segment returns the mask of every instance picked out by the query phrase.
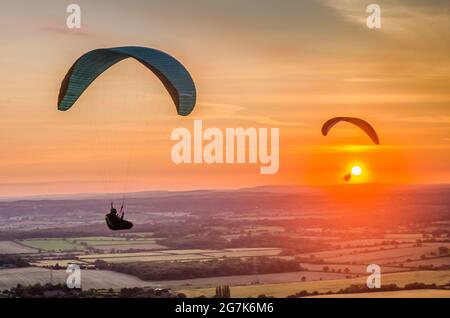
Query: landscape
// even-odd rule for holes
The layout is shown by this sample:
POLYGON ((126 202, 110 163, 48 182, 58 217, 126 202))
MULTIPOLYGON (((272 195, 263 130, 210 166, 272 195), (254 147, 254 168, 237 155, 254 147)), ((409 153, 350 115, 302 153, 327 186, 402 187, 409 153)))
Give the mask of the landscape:
POLYGON ((52 198, 15 201, 7 200, 0 202, 1 227, 0 236, 0 289, 5 297, 18 286, 65 285, 68 275, 66 271, 69 264, 78 264, 81 269, 81 289, 112 297, 128 289, 163 291, 175 297, 217 297, 217 289, 227 285, 231 297, 450 297, 450 186, 419 186, 369 185, 354 185, 321 187, 270 186, 230 190, 215 190, 176 192, 145 192, 128 194, 126 215, 138 225, 125 233, 111 232, 103 225, 107 195, 93 195, 85 199, 52 198), (378 264, 381 268, 381 288, 370 290, 366 286, 368 264, 378 264), (354 200, 346 200, 343 190, 371 198, 355 206, 354 200), (410 202, 399 206, 398 201, 410 202))

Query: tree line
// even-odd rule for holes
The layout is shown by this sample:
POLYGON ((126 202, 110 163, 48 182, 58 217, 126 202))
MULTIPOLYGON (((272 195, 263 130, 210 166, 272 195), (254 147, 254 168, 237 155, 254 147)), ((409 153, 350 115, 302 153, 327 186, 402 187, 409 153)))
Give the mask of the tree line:
POLYGON ((299 263, 293 260, 287 260, 275 258, 257 257, 245 259, 233 258, 218 260, 175 262, 160 262, 114 263, 110 264, 101 260, 95 261, 95 266, 100 269, 110 270, 135 276, 147 281, 170 280, 187 279, 237 275, 260 274, 300 271, 304 270, 299 263))

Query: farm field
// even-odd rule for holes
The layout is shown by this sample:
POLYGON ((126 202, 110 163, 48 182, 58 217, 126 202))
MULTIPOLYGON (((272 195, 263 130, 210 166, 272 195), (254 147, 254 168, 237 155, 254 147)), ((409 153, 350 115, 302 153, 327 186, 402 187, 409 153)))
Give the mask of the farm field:
POLYGON ((412 267, 424 266, 431 265, 437 266, 446 265, 450 265, 450 257, 440 257, 438 258, 434 258, 422 260, 414 261, 405 263, 405 266, 412 267))
POLYGON ((154 250, 163 250, 168 248, 165 246, 153 243, 148 243, 144 244, 129 244, 121 245, 123 244, 105 245, 96 245, 94 249, 108 252, 113 250, 119 252, 126 251, 131 249, 138 250, 143 250, 147 251, 154 250))
POLYGON ((300 282, 304 276, 306 281, 312 281, 329 280, 342 279, 346 277, 346 275, 342 273, 331 273, 317 272, 300 271, 296 272, 277 273, 269 274, 260 274, 244 275, 224 276, 203 278, 180 280, 154 281, 151 283, 154 284, 168 286, 175 289, 183 288, 191 288, 192 286, 199 287, 214 287, 218 285, 240 285, 263 284, 285 283, 292 282, 300 282))
POLYGON ((142 245, 146 243, 152 244, 156 243, 158 239, 154 238, 146 239, 148 238, 128 239, 121 237, 86 237, 84 238, 69 238, 68 240, 74 243, 80 243, 95 247, 109 245, 109 246, 118 245, 133 245, 138 244, 142 245))
POLYGON ((128 256, 123 257, 123 256, 105 258, 99 257, 95 258, 91 258, 87 259, 82 257, 79 258, 87 262, 94 262, 97 260, 103 260, 109 263, 122 263, 145 262, 150 262, 173 261, 180 261, 199 260, 207 259, 209 258, 214 258, 203 255, 189 254, 187 255, 165 255, 143 256, 136 256, 132 257, 128 256))
POLYGON ((212 253, 217 252, 217 250, 207 249, 188 249, 184 250, 166 250, 162 252, 165 254, 173 254, 177 255, 188 254, 195 254, 212 253))
POLYGON ((278 234, 285 232, 285 228, 278 226, 252 226, 250 227, 241 229, 238 231, 230 231, 235 233, 233 233, 222 235, 221 237, 225 239, 230 240, 238 238, 244 235, 252 234, 253 235, 275 234, 279 233, 278 234))
POLYGON ((367 246, 368 247, 375 245, 379 245, 385 242, 389 242, 394 241, 398 242, 399 244, 406 243, 414 243, 417 241, 413 239, 394 239, 378 238, 376 239, 367 239, 347 240, 341 241, 335 240, 335 242, 331 242, 332 246, 337 246, 341 248, 345 248, 356 247, 360 246, 361 247, 367 246))
POLYGON ((279 254, 280 253, 280 249, 266 249, 262 250, 236 250, 232 251, 228 250, 218 252, 202 253, 202 254, 206 256, 218 258, 227 257, 247 257, 268 256, 275 256, 279 254))
POLYGON ((94 248, 103 251, 109 251, 113 250, 117 251, 121 251, 133 249, 146 250, 158 250, 167 249, 167 247, 156 243, 158 239, 150 238, 127 239, 124 237, 80 237, 76 238, 58 239, 59 238, 51 239, 35 239, 21 240, 19 243, 29 247, 46 251, 82 251, 89 247, 90 248, 94 248))
POLYGON ((228 257, 245 257, 268 256, 278 255, 281 249, 273 248, 256 249, 252 248, 248 249, 242 248, 244 249, 220 250, 203 250, 199 249, 193 250, 171 250, 140 253, 99 254, 83 255, 79 256, 80 260, 92 263, 98 260, 103 260, 110 263, 148 262, 161 261, 184 261, 191 260, 210 259, 228 257))
POLYGON ((54 260, 48 259, 50 260, 42 260, 31 262, 30 264, 34 266, 41 267, 50 267, 55 266, 66 267, 70 264, 87 265, 87 263, 79 260, 71 259, 58 260, 54 260))
MULTIPOLYGON (((323 271, 323 267, 328 267, 330 272, 335 271, 341 270, 343 272, 346 268, 350 270, 349 274, 358 274, 367 275, 367 265, 340 264, 327 263, 323 264, 319 264, 301 263, 302 267, 310 271, 323 271)), ((407 270, 403 267, 383 266, 381 267, 382 273, 403 272, 407 270)))
POLYGON ((291 235, 291 237, 301 239, 308 239, 321 241, 325 241, 329 243, 331 243, 339 240, 340 238, 337 236, 317 236, 303 235, 293 234, 295 235, 291 235))
POLYGON ((84 241, 82 242, 91 241, 95 241, 99 242, 104 241, 122 241, 127 239, 125 237, 103 236, 87 236, 85 237, 77 237, 69 238, 69 240, 74 241, 84 241))
POLYGON ((58 239, 29 239, 25 240, 18 241, 22 244, 29 247, 40 250, 49 251, 83 251, 87 247, 77 243, 74 243, 68 240, 58 239))
MULTIPOLYGON (((60 283, 65 285, 68 275, 65 270, 52 270, 40 268, 30 267, 29 268, 7 269, 0 270, 0 291, 14 287, 18 284, 26 285, 51 283, 56 284, 60 283)), ((152 285, 133 276, 109 271, 97 270, 84 270, 82 273, 81 280, 82 288, 85 289, 96 288, 94 289, 133 287, 143 287, 152 285)))
MULTIPOLYGON (((205 296, 214 298, 218 286, 230 286, 231 297, 256 297, 260 295, 283 297, 294 295, 303 291, 323 293, 338 292, 355 284, 363 285, 358 294, 339 295, 335 297, 448 297, 447 285, 450 281, 450 227, 448 223, 450 186, 425 188, 419 191, 392 193, 383 200, 373 199, 370 187, 354 193, 351 187, 300 188, 291 196, 276 186, 275 193, 269 192, 271 188, 210 191, 206 190, 178 193, 139 193, 126 204, 136 226, 129 231, 110 231, 104 223, 103 214, 109 209, 103 193, 86 199, 24 200, 0 203, 0 214, 8 216, 5 222, 12 222, 10 230, 0 230, 0 292, 11 287, 41 283, 65 284, 69 274, 65 271, 68 264, 79 264, 81 268, 81 281, 83 289, 96 288, 100 297, 115 296, 105 290, 138 287, 169 289, 174 297, 178 291, 190 297, 205 296), (382 285, 393 284, 402 287, 410 283, 436 284, 437 288, 391 292, 365 289, 368 263, 381 265, 381 281, 382 285), (368 204, 357 201, 354 207, 341 190, 362 198, 369 194, 368 204), (408 203, 403 207, 397 206, 398 201, 408 203), (386 224, 391 214, 394 219, 386 224), (374 226, 378 222, 384 226, 374 226)), ((9 295, 30 295, 11 290, 9 295)))
POLYGON ((385 239, 404 240, 414 240, 421 239, 423 238, 423 234, 419 233, 406 233, 408 234, 400 233, 393 233, 391 234, 385 234, 384 237, 385 239))
POLYGON ((408 243, 393 245, 387 245, 370 247, 350 248, 339 249, 313 253, 303 254, 297 255, 303 258, 312 258, 324 260, 327 263, 361 263, 365 264, 370 263, 385 264, 405 262, 407 260, 420 260, 421 255, 433 255, 430 253, 437 253, 439 247, 450 247, 450 243, 441 243, 425 243, 420 246, 415 246, 415 244, 408 243))
MULTIPOLYGON (((240 298, 253 297, 264 294, 268 296, 281 297, 286 297, 305 290, 309 292, 317 291, 323 293, 330 291, 336 292, 353 284, 366 284, 366 277, 360 277, 351 279, 329 280, 306 282, 296 282, 277 284, 241 285, 231 287, 231 296, 240 298)), ((405 272, 386 274, 382 276, 382 284, 395 284, 400 287, 410 283, 419 282, 429 284, 441 284, 450 280, 450 271, 417 271, 415 272, 405 272)), ((185 288, 177 291, 184 293, 189 297, 197 297, 203 295, 210 297, 215 294, 215 288, 185 288)))
POLYGON ((393 262, 399 263, 407 261, 408 259, 415 260, 419 260, 422 255, 433 253, 437 253, 439 247, 443 246, 450 247, 450 243, 431 243, 418 247, 401 247, 393 249, 348 255, 333 257, 328 257, 324 259, 328 262, 335 262, 339 263, 348 262, 367 263, 388 264, 395 263, 393 262))
POLYGON ((450 298, 450 290, 446 290, 425 289, 421 290, 405 290, 401 291, 381 292, 360 293, 348 294, 327 295, 311 296, 306 298, 450 298))
POLYGON ((0 254, 19 254, 36 253, 37 249, 22 245, 12 241, 0 241, 0 254))
POLYGON ((313 253, 300 254, 296 256, 306 258, 310 258, 312 257, 318 259, 322 259, 328 261, 333 258, 349 256, 356 255, 366 252, 373 252, 383 250, 383 251, 390 250, 396 250, 400 248, 404 248, 411 247, 413 244, 406 243, 404 244, 396 244, 379 246, 363 247, 358 247, 335 249, 329 250, 313 253))

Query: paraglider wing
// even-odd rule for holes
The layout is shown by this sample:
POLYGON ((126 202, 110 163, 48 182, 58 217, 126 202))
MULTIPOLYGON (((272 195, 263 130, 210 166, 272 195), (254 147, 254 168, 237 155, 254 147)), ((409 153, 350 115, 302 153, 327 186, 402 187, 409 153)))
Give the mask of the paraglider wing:
POLYGON ((377 134, 375 130, 368 122, 364 120, 359 118, 349 117, 337 117, 329 120, 323 125, 322 129, 322 133, 325 137, 326 136, 333 126, 342 121, 351 123, 357 126, 363 130, 371 139, 375 144, 379 145, 379 139, 377 134))
POLYGON ((190 114, 195 106, 196 98, 196 91, 194 83, 190 75, 183 65, 173 57, 161 51, 149 48, 141 47, 118 47, 114 48, 97 49, 87 53, 82 56, 75 62, 66 75, 61 85, 58 101, 58 110, 65 111, 71 108, 81 95, 96 78, 113 65, 127 58, 133 58, 139 61, 154 73, 162 82, 174 101, 178 114, 185 116, 190 114))

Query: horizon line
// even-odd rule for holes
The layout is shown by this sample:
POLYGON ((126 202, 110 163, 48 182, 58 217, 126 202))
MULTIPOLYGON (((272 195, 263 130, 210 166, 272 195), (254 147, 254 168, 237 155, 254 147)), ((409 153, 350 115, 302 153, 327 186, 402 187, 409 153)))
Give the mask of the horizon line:
POLYGON ((18 195, 6 196, 0 196, 0 202, 7 202, 37 200, 79 200, 86 199, 88 197, 99 197, 97 198, 89 198, 87 199, 99 199, 103 196, 107 197, 120 195, 123 200, 132 198, 133 197, 126 198, 127 195, 138 195, 155 193, 180 193, 203 192, 217 192, 224 191, 224 192, 255 189, 259 188, 282 187, 298 187, 315 189, 313 188, 324 188, 344 186, 396 186, 422 187, 431 186, 450 186, 450 183, 379 183, 352 183, 348 184, 318 184, 314 185, 298 184, 275 184, 259 185, 231 188, 215 188, 181 189, 177 190, 173 189, 145 190, 140 190, 125 192, 79 192, 63 193, 41 194, 18 195))

